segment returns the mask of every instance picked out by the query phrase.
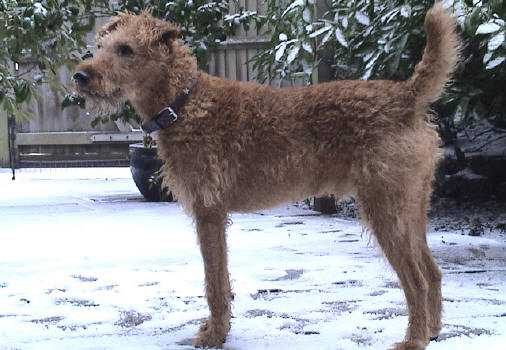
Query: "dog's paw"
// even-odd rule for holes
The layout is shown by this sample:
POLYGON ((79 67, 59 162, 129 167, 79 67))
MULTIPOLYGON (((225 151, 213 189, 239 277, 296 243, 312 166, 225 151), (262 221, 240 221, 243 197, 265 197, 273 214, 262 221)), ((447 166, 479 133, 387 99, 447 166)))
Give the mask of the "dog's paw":
POLYGON ((209 320, 205 320, 201 325, 198 333, 196 337, 192 342, 193 346, 201 348, 221 348, 226 338, 228 331, 229 326, 224 329, 218 329, 224 327, 217 327, 214 323, 209 320))
POLYGON ((441 323, 439 322, 433 326, 429 327, 429 334, 430 340, 436 340, 438 337, 442 328, 441 323))
POLYGON ((426 347, 427 343, 426 341, 418 340, 408 340, 406 341, 400 342, 395 344, 393 348, 390 349, 392 350, 424 350, 426 347))

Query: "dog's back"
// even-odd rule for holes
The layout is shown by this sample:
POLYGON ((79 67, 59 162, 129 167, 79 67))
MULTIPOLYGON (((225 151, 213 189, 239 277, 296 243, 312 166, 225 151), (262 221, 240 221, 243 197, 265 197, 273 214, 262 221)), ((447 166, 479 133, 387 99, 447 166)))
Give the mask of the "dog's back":
MULTIPOLYGON (((427 113, 428 104, 439 96, 457 60, 457 40, 452 21, 439 3, 426 15, 427 45, 422 60, 416 67, 413 77, 405 82, 381 81, 337 81, 306 87, 281 89, 254 83, 237 82, 204 75, 198 77, 199 84, 192 98, 205 106, 200 118, 193 118, 162 132, 161 143, 167 140, 169 149, 173 150, 177 140, 187 140, 192 130, 199 131, 199 142, 204 153, 208 147, 217 161, 202 168, 209 172, 207 184, 214 189, 207 191, 211 202, 220 202, 232 211, 249 211, 320 194, 355 195, 359 185, 374 176, 388 182, 397 182, 408 173, 432 174, 439 158, 438 139, 427 113), (419 169, 421 163, 427 169, 419 169)), ((167 157, 180 157, 180 164, 172 166, 173 171, 178 171, 195 150, 191 149, 167 157)))

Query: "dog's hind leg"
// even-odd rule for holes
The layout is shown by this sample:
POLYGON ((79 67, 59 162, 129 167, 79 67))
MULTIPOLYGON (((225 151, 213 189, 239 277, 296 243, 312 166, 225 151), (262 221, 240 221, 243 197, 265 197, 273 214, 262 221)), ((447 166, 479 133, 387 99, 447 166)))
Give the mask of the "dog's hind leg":
POLYGON ((442 327, 441 323, 442 305, 441 284, 442 274, 435 261, 434 260, 432 253, 428 247, 426 241, 419 242, 420 252, 419 264, 421 269, 428 284, 428 303, 429 321, 428 326, 429 336, 431 340, 438 337, 442 327))
POLYGON ((404 341, 396 344, 394 350, 423 350, 429 341, 428 326, 428 284, 421 270, 414 250, 418 248, 414 232, 407 223, 410 219, 408 210, 406 210, 407 198, 399 184, 388 186, 388 184, 380 183, 372 184, 370 183, 359 189, 357 197, 362 215, 371 230, 382 250, 398 277, 403 288, 407 303, 409 323, 404 341))
POLYGON ((414 211, 414 217, 418 216, 418 220, 414 220, 414 225, 413 229, 417 231, 417 244, 418 242, 417 256, 420 268, 428 284, 428 289, 429 335, 431 339, 437 338, 441 329, 442 300, 441 287, 442 274, 433 257, 433 255, 428 246, 426 237, 427 223, 427 213, 429 204, 429 200, 431 191, 430 180, 426 180, 423 187, 421 196, 415 196, 420 199, 420 202, 415 204, 414 211))
POLYGON ((231 308, 230 310, 231 292, 227 263, 226 233, 227 215, 224 211, 205 208, 199 208, 194 211, 194 216, 199 242, 204 264, 206 297, 210 311, 210 316, 201 326, 193 345, 199 347, 221 347, 230 328, 231 308))

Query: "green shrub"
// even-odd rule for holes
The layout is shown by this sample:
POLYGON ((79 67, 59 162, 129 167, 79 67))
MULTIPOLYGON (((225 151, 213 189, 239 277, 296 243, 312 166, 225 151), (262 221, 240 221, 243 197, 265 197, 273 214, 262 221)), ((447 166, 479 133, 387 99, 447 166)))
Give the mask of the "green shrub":
POLYGON ((440 108, 448 119, 449 128, 461 129, 478 120, 486 119, 496 127, 506 129, 506 43, 505 39, 506 29, 506 5, 503 0, 481 1, 473 5, 473 1, 455 1, 455 6, 464 44, 461 63, 458 68, 454 78, 455 82, 441 102, 440 108))
MULTIPOLYGON (((266 72, 266 79, 294 80, 301 79, 308 84, 312 82, 315 69, 322 61, 333 69, 331 79, 387 79, 404 80, 410 77, 416 63, 420 60, 425 44, 423 25, 425 14, 432 5, 432 1, 413 0, 409 1, 391 0, 382 1, 362 0, 352 1, 338 0, 316 2, 312 0, 282 1, 270 0, 268 4, 268 10, 261 23, 267 27, 270 40, 265 50, 255 57, 254 64, 266 72)), ((462 60, 457 68, 453 83, 441 100, 434 106, 439 112, 440 132, 445 142, 457 145, 457 132, 482 119, 488 120, 495 128, 506 129, 506 65, 505 61, 506 49, 505 32, 506 5, 503 0, 484 1, 470 0, 453 0, 446 3, 454 8, 463 44, 462 60)))
POLYGON ((100 15, 109 2, 105 1, 8 1, 2 0, 0 4, 0 67, 0 107, 18 119, 29 117, 29 113, 20 107, 27 102, 37 93, 36 88, 43 83, 49 83, 57 91, 62 92, 63 88, 56 78, 56 72, 59 67, 69 65, 78 58, 78 53, 86 48, 84 37, 94 26, 96 16, 100 15))

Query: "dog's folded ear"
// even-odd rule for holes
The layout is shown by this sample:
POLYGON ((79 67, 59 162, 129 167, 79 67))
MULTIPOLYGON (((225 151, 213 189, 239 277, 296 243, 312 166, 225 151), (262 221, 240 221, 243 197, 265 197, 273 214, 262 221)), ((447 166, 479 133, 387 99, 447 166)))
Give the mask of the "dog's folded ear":
POLYGON ((156 42, 160 43, 167 44, 171 42, 176 39, 179 33, 179 29, 176 26, 169 23, 165 23, 165 24, 166 25, 159 29, 159 33, 158 33, 156 42))
POLYGON ((127 13, 120 12, 114 17, 106 24, 99 29, 95 37, 95 40, 98 41, 104 37, 117 30, 118 26, 126 22, 128 19, 129 14, 127 13))
POLYGON ((141 15, 141 22, 139 28, 139 39, 149 45, 164 44, 168 45, 169 44, 176 39, 179 33, 179 28, 175 25, 169 22, 167 22, 154 18, 144 11, 141 15))

